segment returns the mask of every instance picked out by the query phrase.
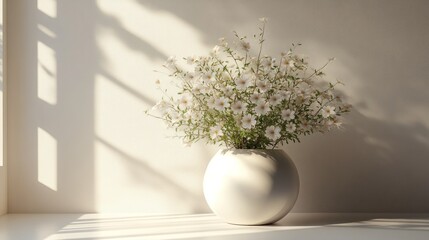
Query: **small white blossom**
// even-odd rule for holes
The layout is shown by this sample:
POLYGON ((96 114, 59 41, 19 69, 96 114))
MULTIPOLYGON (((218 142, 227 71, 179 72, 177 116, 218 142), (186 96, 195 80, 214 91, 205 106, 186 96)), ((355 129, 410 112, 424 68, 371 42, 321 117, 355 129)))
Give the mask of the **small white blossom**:
POLYGON ((220 47, 221 46, 215 45, 213 49, 211 51, 212 56, 213 55, 217 55, 219 53, 220 47))
POLYGON ((288 121, 289 121, 295 118, 295 111, 288 109, 284 110, 282 110, 281 115, 283 119, 283 120, 288 121))
POLYGON ((220 46, 224 47, 224 48, 228 47, 228 43, 225 39, 224 37, 220 38, 219 37, 219 42, 220 46))
POLYGON ((227 85, 229 86, 224 87, 223 90, 224 93, 226 97, 232 98, 232 97, 234 94, 234 90, 233 86, 227 85))
POLYGON ((214 107, 215 109, 216 103, 216 99, 213 97, 209 97, 211 98, 207 99, 207 105, 208 107, 213 109, 214 107))
POLYGON ((202 75, 204 76, 202 76, 204 81, 206 82, 210 82, 215 80, 215 74, 212 72, 207 72, 202 75))
POLYGON ((197 59, 195 56, 190 56, 186 58, 187 64, 191 65, 195 63, 197 59))
POLYGON ((273 65, 273 59, 266 57, 267 58, 263 58, 260 64, 265 70, 266 71, 270 70, 273 65))
POLYGON ((295 68, 295 61, 286 57, 284 57, 283 59, 282 57, 281 66, 281 67, 286 68, 295 68))
POLYGON ((179 99, 178 103, 180 108, 185 109, 191 106, 192 104, 192 100, 190 96, 188 95, 184 95, 179 99))
POLYGON ((334 121, 330 119, 328 119, 324 121, 325 127, 326 125, 329 129, 334 123, 334 121))
POLYGON ((336 114, 335 109, 335 107, 331 106, 325 106, 325 108, 324 106, 320 112, 321 113, 323 118, 327 118, 336 114))
POLYGON ((296 89, 296 91, 297 95, 303 98, 308 98, 311 94, 311 89, 307 88, 298 88, 300 89, 296 89))
POLYGON ((250 76, 246 74, 244 75, 243 75, 239 77, 235 80, 235 84, 237 85, 237 89, 242 90, 248 89, 246 88, 251 84, 251 80, 252 80, 250 76))
POLYGON ((281 137, 280 131, 282 130, 278 127, 274 126, 270 126, 268 127, 267 128, 265 132, 265 136, 271 140, 275 141, 281 137))
POLYGON ((289 50, 281 52, 281 56, 284 57, 291 56, 292 52, 291 50, 289 50))
POLYGON ((223 134, 222 127, 220 126, 215 126, 210 128, 210 135, 211 139, 215 140, 216 139, 219 137, 223 136, 223 134))
POLYGON ((173 73, 177 71, 178 67, 176 64, 176 57, 174 56, 170 56, 167 60, 165 64, 164 65, 167 69, 173 73))
POLYGON ((279 93, 281 97, 285 99, 289 99, 291 95, 291 91, 287 91, 284 90, 280 91, 280 93, 279 93))
POLYGON ((304 120, 301 121, 301 126, 302 130, 306 131, 310 130, 311 126, 309 122, 310 121, 304 120))
POLYGON ((262 100, 262 96, 260 94, 256 93, 255 93, 251 95, 250 100, 253 104, 255 104, 261 101, 262 100))
POLYGON ((165 114, 168 108, 169 108, 169 104, 166 101, 162 100, 160 101, 159 101, 156 105, 152 107, 153 110, 157 110, 161 112, 163 114, 165 114))
POLYGON ((265 92, 269 90, 271 87, 271 83, 267 82, 269 81, 264 81, 258 80, 256 83, 256 85, 261 92, 265 92))
POLYGON ((174 66, 176 63, 176 58, 175 56, 171 56, 167 59, 166 64, 169 68, 169 66, 174 66))
POLYGON ((271 96, 269 100, 270 104, 274 106, 280 104, 283 99, 282 98, 279 94, 275 94, 271 96))
POLYGON ((231 106, 232 111, 236 114, 239 114, 247 110, 246 109, 247 104, 240 101, 235 101, 237 102, 234 102, 231 106))
POLYGON ((249 129, 253 128, 256 124, 256 120, 255 116, 251 115, 244 115, 242 119, 241 120, 242 127, 245 129, 249 129))
POLYGON ((215 100, 215 103, 214 108, 219 111, 221 111, 226 110, 224 109, 230 106, 230 105, 228 101, 225 97, 220 97, 215 100))
POLYGON ((292 123, 288 123, 286 126, 286 131, 289 132, 294 132, 296 129, 296 125, 292 123))
POLYGON ((255 108, 255 113, 258 115, 262 115, 268 113, 269 109, 270 111, 270 106, 268 102, 263 101, 259 101, 261 102, 258 102, 255 108))
POLYGON ((342 122, 338 119, 340 118, 334 118, 333 120, 333 124, 338 128, 340 128, 342 126, 342 122))

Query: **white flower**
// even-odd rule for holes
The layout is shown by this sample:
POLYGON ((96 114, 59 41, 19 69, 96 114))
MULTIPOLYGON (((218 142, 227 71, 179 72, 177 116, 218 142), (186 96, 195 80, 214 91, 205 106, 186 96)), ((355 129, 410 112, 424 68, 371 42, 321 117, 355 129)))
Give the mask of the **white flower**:
POLYGON ((334 124, 334 121, 330 119, 328 119, 324 121, 325 126, 329 128, 334 124))
POLYGON ((323 118, 327 118, 336 114, 335 109, 335 107, 331 106, 326 106, 320 111, 321 113, 323 118))
POLYGON ((176 61, 176 57, 175 56, 171 56, 167 59, 166 64, 168 67, 171 66, 175 65, 176 61))
POLYGON ((174 56, 170 56, 167 60, 164 66, 169 70, 173 72, 177 71, 177 67, 178 68, 176 64, 176 57, 174 56))
POLYGON ((301 128, 305 131, 311 130, 310 129, 311 127, 309 122, 307 120, 303 120, 301 123, 301 128))
POLYGON ((307 88, 298 88, 300 89, 295 89, 296 92, 298 96, 299 96, 303 98, 308 98, 311 94, 311 89, 307 88))
POLYGON ((230 106, 230 105, 228 101, 225 97, 220 97, 215 100, 215 103, 214 108, 219 111, 221 111, 226 110, 224 109, 230 106))
POLYGON ((215 109, 216 103, 216 99, 214 97, 210 97, 207 102, 207 105, 208 107, 213 109, 214 107, 215 109))
POLYGON ((274 79, 278 79, 278 72, 274 70, 275 71, 270 71, 272 70, 269 71, 267 76, 269 77, 267 78, 274 79))
POLYGON ((296 125, 292 123, 288 123, 286 126, 286 131, 290 132, 294 132, 296 129, 296 125))
POLYGON ((235 84, 237 85, 237 89, 241 90, 245 90, 250 85, 251 81, 251 77, 249 75, 245 74, 241 76, 237 78, 236 77, 235 84))
POLYGON ((293 110, 287 109, 285 111, 284 109, 281 113, 281 117, 282 115, 283 120, 287 121, 291 120, 295 118, 295 112, 293 110))
POLYGON ((237 102, 234 102, 231 106, 232 111, 236 114, 239 114, 245 111, 246 109, 247 104, 240 101, 235 101, 237 102))
POLYGON ((271 96, 269 100, 270 104, 274 106, 278 104, 283 100, 281 96, 279 94, 275 94, 271 96))
POLYGON ((269 90, 271 87, 271 83, 267 82, 269 81, 264 81, 258 80, 256 83, 256 85, 261 92, 265 92, 269 90))
POLYGON ((210 82, 215 80, 215 74, 211 72, 207 72, 202 75, 204 76, 202 76, 204 81, 206 82, 210 82))
POLYGON ((284 57, 283 59, 282 57, 281 66, 283 68, 295 68, 295 61, 290 59, 286 57, 284 57))
POLYGON ((342 122, 338 119, 340 118, 338 118, 337 117, 333 119, 333 124, 338 128, 340 128, 342 126, 342 122))
POLYGON ((227 85, 227 86, 223 88, 224 95, 227 97, 231 97, 230 98, 234 95, 233 86, 227 85))
POLYGON ((269 111, 270 107, 269 103, 264 101, 259 101, 256 106, 255 109, 256 114, 258 115, 265 114, 269 111))
POLYGON ((241 49, 247 52, 250 50, 250 43, 243 40, 241 42, 240 40, 240 45, 241 49))
POLYGON ((186 58, 187 63, 190 65, 195 63, 197 58, 194 56, 190 56, 186 58))
POLYGON ((250 100, 251 102, 255 104, 261 101, 262 100, 262 96, 260 94, 256 93, 255 93, 251 95, 250 100))
POLYGON ((292 51, 290 50, 286 51, 283 51, 281 54, 282 57, 290 56, 292 53, 292 51))
POLYGON ((267 127, 267 128, 265 132, 265 136, 271 140, 275 141, 281 137, 280 130, 282 130, 278 127, 274 126, 271 126, 267 127))
POLYGON ((223 132, 221 126, 215 126, 210 128, 210 136, 213 140, 218 138, 219 137, 223 136, 223 132))
POLYGON ((245 129, 250 129, 256 125, 256 120, 255 116, 250 115, 246 114, 248 115, 244 115, 241 121, 242 127, 245 129))
POLYGON ((169 104, 166 101, 163 100, 159 101, 155 106, 154 105, 152 109, 155 110, 159 110, 162 114, 166 113, 167 109, 169 108, 169 104))
POLYGON ((262 67, 266 70, 267 70, 271 69, 274 60, 268 57, 266 57, 262 59, 261 63, 260 63, 262 67))
POLYGON ((228 44, 224 37, 220 38, 219 37, 219 42, 220 46, 224 47, 224 48, 228 47, 228 44))
POLYGON ((196 94, 201 94, 203 91, 204 86, 202 84, 196 83, 198 84, 195 84, 192 88, 193 93, 196 94))
POLYGON ((287 91, 283 90, 281 91, 279 92, 281 93, 279 93, 281 97, 285 99, 289 99, 289 98, 291 95, 291 91, 287 91))
POLYGON ((220 46, 216 45, 215 45, 213 49, 211 50, 210 54, 213 55, 217 55, 220 49, 220 46))
POLYGON ((191 106, 192 105, 192 101, 191 97, 187 95, 183 95, 179 100, 178 103, 180 108, 185 109, 191 106))

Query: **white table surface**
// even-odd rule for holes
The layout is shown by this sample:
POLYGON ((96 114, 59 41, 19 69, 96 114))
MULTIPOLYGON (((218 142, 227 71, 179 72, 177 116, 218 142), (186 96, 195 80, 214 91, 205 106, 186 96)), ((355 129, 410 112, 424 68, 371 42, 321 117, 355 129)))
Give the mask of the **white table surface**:
POLYGON ((306 213, 292 213, 275 225, 261 226, 239 226, 227 224, 212 214, 180 215, 166 215, 150 216, 131 214, 11 214, 0 216, 0 240, 27 240, 102 239, 118 240, 145 239, 155 240, 162 239, 190 239, 194 240, 201 239, 210 240, 214 239, 231 240, 252 240, 259 239, 266 240, 309 239, 327 240, 362 239, 392 240, 401 239, 407 240, 416 239, 429 240, 429 214, 410 215, 404 214, 315 214, 306 213))

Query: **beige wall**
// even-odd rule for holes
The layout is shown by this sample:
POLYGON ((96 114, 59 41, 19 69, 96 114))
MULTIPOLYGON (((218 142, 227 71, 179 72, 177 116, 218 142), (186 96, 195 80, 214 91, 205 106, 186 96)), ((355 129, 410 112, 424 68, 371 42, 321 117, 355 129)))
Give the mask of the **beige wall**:
POLYGON ((3 17, 4 1, 0 1, 0 55, 0 67, 1 71, 0 74, 0 215, 7 213, 7 175, 6 154, 5 147, 6 133, 5 128, 6 124, 5 117, 6 116, 5 111, 6 107, 5 98, 5 91, 6 87, 4 75, 5 71, 4 62, 5 51, 3 46, 5 46, 4 37, 5 22, 3 17))
POLYGON ((206 53, 222 35, 230 38, 232 29, 249 34, 255 32, 258 17, 265 16, 269 18, 266 53, 273 54, 284 50, 293 42, 303 42, 302 52, 310 57, 317 66, 333 55, 339 60, 329 68, 328 73, 348 84, 343 90, 355 107, 344 130, 325 135, 302 138, 302 143, 284 147, 297 164, 302 181, 299 199, 293 211, 300 212, 429 212, 429 173, 429 113, 427 109, 429 82, 428 76, 429 34, 427 15, 428 1, 392 1, 388 0, 342 1, 266 1, 221 1, 195 0, 190 1, 82 0, 78 1, 34 0, 9 1, 8 9, 8 102, 9 212, 94 212, 195 213, 208 211, 202 195, 201 184, 204 168, 216 148, 200 144, 187 149, 174 139, 164 137, 171 134, 160 121, 146 117, 142 112, 160 98, 153 81, 161 75, 153 73, 169 55, 185 56, 206 53))

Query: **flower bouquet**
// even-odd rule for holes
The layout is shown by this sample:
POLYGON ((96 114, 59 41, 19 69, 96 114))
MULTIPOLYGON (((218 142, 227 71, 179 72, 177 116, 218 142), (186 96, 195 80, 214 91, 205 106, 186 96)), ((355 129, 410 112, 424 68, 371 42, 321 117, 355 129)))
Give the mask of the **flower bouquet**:
MULTIPOLYGON (((340 116, 350 110, 350 105, 343 103, 342 99, 335 93, 335 86, 341 82, 331 83, 325 80, 323 69, 334 59, 330 59, 325 65, 319 68, 310 67, 306 58, 296 54, 294 49, 301 44, 292 44, 291 48, 280 54, 278 60, 271 56, 262 55, 266 19, 261 19, 263 23, 259 35, 255 35, 259 45, 256 53, 252 54, 250 44, 245 36, 241 37, 235 32, 236 40, 232 46, 222 37, 218 45, 214 46, 209 55, 188 57, 183 59, 192 69, 186 70, 178 64, 175 57, 170 57, 164 66, 169 72, 169 76, 178 79, 175 84, 178 88, 178 97, 166 96, 153 108, 160 110, 162 119, 171 127, 178 131, 185 144, 189 144, 202 140, 215 144, 220 143, 228 148, 245 149, 258 149, 275 148, 280 144, 299 141, 301 135, 308 135, 315 132, 326 132, 332 128, 341 126, 340 116)), ((160 88, 165 94, 167 90, 160 88)))

